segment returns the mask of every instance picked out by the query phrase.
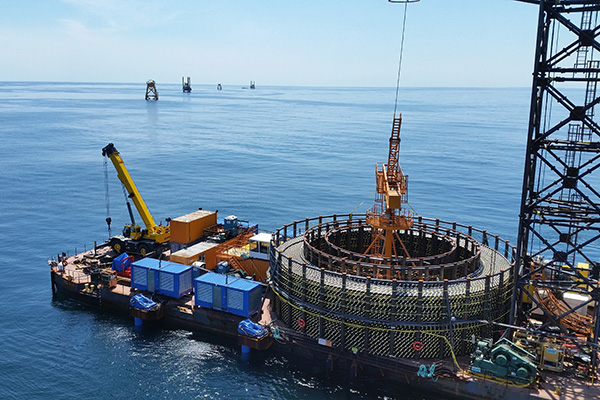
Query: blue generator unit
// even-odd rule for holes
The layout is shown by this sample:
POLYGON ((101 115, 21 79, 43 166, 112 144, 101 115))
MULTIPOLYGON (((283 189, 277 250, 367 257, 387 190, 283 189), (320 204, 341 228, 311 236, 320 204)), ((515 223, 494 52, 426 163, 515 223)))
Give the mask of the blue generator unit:
POLYGON ((193 286, 192 279, 192 267, 186 265, 149 258, 145 258, 131 263, 131 287, 137 289, 143 290, 160 294, 175 298, 179 298, 191 292, 193 286))
POLYGON ((237 315, 245 317, 249 317, 256 313, 261 307, 262 291, 260 283, 251 280, 209 272, 208 272, 194 279, 195 305, 208 308, 225 311, 237 315))

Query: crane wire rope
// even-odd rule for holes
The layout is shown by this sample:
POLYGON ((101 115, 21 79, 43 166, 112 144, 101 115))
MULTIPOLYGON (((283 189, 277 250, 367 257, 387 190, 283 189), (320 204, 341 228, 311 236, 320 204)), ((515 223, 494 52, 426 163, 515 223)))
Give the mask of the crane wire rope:
MULTIPOLYGON (((349 213, 351 215, 360 207, 363 205, 366 200, 363 201, 349 213)), ((376 191, 378 189, 375 189, 368 197, 370 198, 376 191)))
POLYGON ((110 222, 111 224, 110 209, 110 204, 109 187, 108 172, 107 161, 107 157, 104 157, 104 169, 105 187, 105 191, 106 213, 106 220, 108 227, 108 231, 109 239, 112 235, 111 234, 111 229, 110 222))
POLYGON ((404 2, 405 6, 404 9, 402 26, 401 41, 399 59, 398 66, 397 79, 395 99, 394 110, 394 117, 395 117, 397 109, 400 81, 402 65, 404 46, 405 33, 406 23, 407 12, 408 2, 404 2))

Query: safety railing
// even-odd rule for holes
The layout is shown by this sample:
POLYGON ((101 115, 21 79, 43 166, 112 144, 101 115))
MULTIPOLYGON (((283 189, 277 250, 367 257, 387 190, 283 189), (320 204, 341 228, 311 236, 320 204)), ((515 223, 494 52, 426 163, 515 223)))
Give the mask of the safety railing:
MULTIPOLYGON (((379 279, 375 274, 368 276, 343 271, 343 266, 325 260, 322 249, 314 252, 322 259, 314 263, 301 248, 306 245, 304 238, 321 227, 321 237, 326 237, 326 229, 334 230, 350 224, 357 227, 362 216, 350 215, 332 215, 312 218, 286 225, 275 232, 271 247, 271 263, 270 274, 271 284, 276 294, 275 307, 281 318, 291 327, 313 338, 325 338, 332 341, 333 345, 348 348, 358 348, 375 354, 402 357, 430 357, 447 356, 449 347, 435 338, 439 335, 456 338, 455 351, 460 354, 470 351, 469 341, 472 334, 483 334, 491 328, 480 321, 502 321, 508 313, 512 291, 514 248, 506 241, 470 226, 419 217, 415 223, 424 231, 444 237, 450 232, 461 232, 452 239, 454 247, 466 247, 479 265, 470 274, 454 279, 447 277, 434 282, 417 278, 427 265, 415 268, 416 273, 406 277, 418 279, 379 279), (406 338, 431 344, 428 351, 417 351, 404 344, 406 338)), ((367 262, 357 262, 357 267, 372 268, 367 262)))

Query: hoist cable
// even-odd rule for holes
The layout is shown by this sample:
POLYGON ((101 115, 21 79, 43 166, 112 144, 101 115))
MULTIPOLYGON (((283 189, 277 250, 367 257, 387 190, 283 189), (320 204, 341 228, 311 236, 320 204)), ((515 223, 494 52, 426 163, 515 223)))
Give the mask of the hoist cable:
POLYGON ((405 3, 402 26, 401 43, 400 52, 398 66, 397 80, 396 91, 394 111, 394 117, 395 117, 397 109, 398 98, 401 72, 403 55, 404 45, 405 32, 406 24, 407 10, 408 2, 405 3))
POLYGON ((110 213, 110 204, 109 187, 108 174, 107 157, 104 157, 104 169, 105 187, 105 191, 106 213, 106 220, 108 227, 108 234, 110 238, 111 236, 111 231, 110 220, 111 222, 110 213))

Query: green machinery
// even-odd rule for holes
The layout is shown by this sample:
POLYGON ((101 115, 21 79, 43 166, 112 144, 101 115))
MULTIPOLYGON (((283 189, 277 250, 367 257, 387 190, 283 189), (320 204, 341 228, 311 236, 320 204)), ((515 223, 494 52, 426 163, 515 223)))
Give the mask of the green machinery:
POLYGON ((492 339, 484 339, 477 342, 476 349, 471 355, 471 362, 470 371, 475 374, 507 381, 515 383, 528 385, 534 383, 537 375, 537 368, 534 356, 508 340, 503 338, 493 345, 492 339))

